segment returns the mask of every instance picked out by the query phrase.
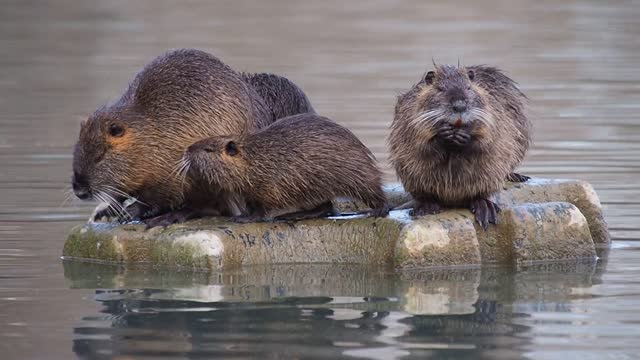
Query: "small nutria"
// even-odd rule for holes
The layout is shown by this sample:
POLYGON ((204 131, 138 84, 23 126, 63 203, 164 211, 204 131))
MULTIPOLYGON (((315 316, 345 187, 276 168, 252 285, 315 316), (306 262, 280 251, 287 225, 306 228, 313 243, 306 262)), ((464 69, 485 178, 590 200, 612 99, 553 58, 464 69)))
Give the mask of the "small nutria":
POLYGON ((100 108, 81 126, 79 138, 74 150, 72 186, 79 199, 97 199, 109 203, 116 214, 124 218, 149 218, 180 207, 185 203, 211 203, 219 200, 222 213, 234 212, 227 208, 214 189, 204 193, 172 173, 187 147, 195 142, 212 136, 253 132, 273 122, 269 110, 261 97, 245 82, 239 74, 212 55, 202 51, 190 49, 182 49, 169 52, 156 58, 139 72, 122 96, 114 104, 100 108), (123 201, 133 198, 138 201, 125 209, 123 201))
POLYGON ((261 96, 267 105, 271 113, 273 121, 286 117, 299 114, 310 113, 316 113, 310 101, 302 89, 290 80, 284 77, 278 75, 267 73, 241 73, 243 80, 254 88, 257 93, 261 96))
POLYGON ((515 82, 497 68, 485 66, 458 67, 450 65, 436 66, 435 71, 429 71, 422 80, 406 93, 399 96, 389 138, 390 150, 390 159, 405 188, 414 198, 414 216, 440 212, 440 207, 469 207, 482 227, 486 228, 490 222, 496 224, 499 208, 488 198, 503 187, 505 180, 525 181, 529 178, 512 172, 523 159, 531 141, 531 124, 524 112, 526 97, 518 88, 515 82))
POLYGON ((279 214, 300 211, 308 211, 317 216, 332 212, 331 201, 337 197, 347 197, 361 201, 371 208, 373 216, 385 216, 388 212, 385 194, 381 185, 381 173, 376 164, 375 158, 368 148, 360 142, 356 136, 344 127, 326 118, 315 114, 308 113, 284 118, 255 133, 236 136, 219 136, 199 141, 188 148, 185 157, 187 176, 207 180, 211 186, 220 189, 231 197, 238 196, 245 199, 253 210, 252 216, 269 220, 279 214))

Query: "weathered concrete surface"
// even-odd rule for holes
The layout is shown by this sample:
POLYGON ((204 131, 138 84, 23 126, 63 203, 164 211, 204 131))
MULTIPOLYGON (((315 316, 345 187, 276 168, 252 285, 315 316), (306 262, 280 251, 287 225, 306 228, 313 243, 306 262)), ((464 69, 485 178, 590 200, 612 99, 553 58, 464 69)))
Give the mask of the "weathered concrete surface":
MULTIPOLYGON (((411 219, 406 210, 392 212, 389 217, 378 219, 356 216, 291 222, 238 224, 219 218, 202 219, 168 227, 145 230, 143 225, 117 225, 101 223, 90 223, 72 229, 62 254, 67 257, 128 264, 145 264, 202 269, 218 269, 249 265, 295 263, 325 263, 386 265, 402 268, 500 263, 523 264, 531 262, 595 257, 593 232, 597 233, 600 244, 609 242, 598 199, 590 186, 584 182, 556 180, 536 180, 526 184, 507 184, 507 189, 495 197, 503 209, 498 225, 492 226, 486 231, 478 227, 468 210, 450 210, 440 214, 411 219)), ((410 198, 397 186, 389 188, 391 202, 395 205, 405 202, 410 198)), ((357 204, 343 202, 338 205, 343 209, 357 209, 357 204)))
POLYGON ((514 204, 531 203, 558 202, 567 202, 572 204, 578 208, 588 221, 592 238, 596 244, 606 244, 610 243, 610 237, 607 224, 604 218, 600 201, 595 191, 591 185, 584 181, 560 179, 532 179, 525 183, 506 183, 505 190, 497 194, 494 198, 496 202, 504 207, 514 206, 514 204))
MULTIPOLYGON (((502 207, 511 207, 518 204, 527 203, 567 202, 576 206, 588 221, 592 238, 596 244, 608 244, 610 240, 607 224, 604 218, 600 201, 593 187, 585 181, 564 179, 546 179, 534 178, 525 183, 516 183, 506 182, 503 191, 495 195, 493 200, 502 207)), ((397 207, 403 204, 411 208, 411 198, 399 184, 391 184, 385 188, 391 206, 397 207)), ((362 205, 347 201, 339 202, 337 207, 343 211, 352 211, 362 205)))

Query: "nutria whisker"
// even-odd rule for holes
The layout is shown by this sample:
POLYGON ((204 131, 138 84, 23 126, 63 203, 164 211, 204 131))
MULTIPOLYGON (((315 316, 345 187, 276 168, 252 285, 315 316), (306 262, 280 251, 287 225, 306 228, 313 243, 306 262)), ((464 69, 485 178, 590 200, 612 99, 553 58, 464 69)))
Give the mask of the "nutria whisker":
POLYGON ((69 202, 69 201, 73 199, 74 193, 71 185, 66 185, 61 191, 63 192, 65 197, 59 206, 59 207, 63 207, 67 205, 69 202))
POLYGON ((470 112, 474 117, 476 120, 480 121, 489 126, 493 124, 493 116, 492 116, 486 111, 482 109, 478 108, 474 108, 470 110, 470 112))
POLYGON ((139 203, 145 206, 149 205, 139 200, 135 197, 113 186, 108 185, 104 185, 101 187, 108 191, 110 191, 125 198, 126 199, 122 201, 122 204, 128 200, 133 201, 130 205, 134 203, 139 203))
POLYGON ((106 203, 111 208, 116 212, 119 217, 125 220, 130 220, 131 216, 125 208, 106 191, 100 191, 96 193, 96 197, 106 203))
POLYGON ((110 197, 106 192, 101 191, 97 193, 96 194, 96 198, 107 204, 108 208, 112 210, 118 218, 127 220, 127 217, 123 211, 121 209, 122 206, 110 197))
POLYGON ((427 124, 431 122, 439 119, 443 117, 444 113, 444 111, 440 109, 432 109, 434 110, 429 110, 424 112, 420 114, 415 118, 411 121, 411 124, 416 126, 424 124, 427 124))
POLYGON ((108 201, 104 199, 101 193, 97 193, 93 195, 99 202, 107 205, 107 210, 111 216, 115 215, 118 216, 118 215, 114 210, 111 205, 108 201))
MULTIPOLYGON (((186 176, 188 172, 191 165, 190 160, 185 156, 182 157, 180 161, 177 165, 174 170, 175 171, 175 175, 181 180, 181 187, 183 193, 185 191, 184 190, 186 182, 186 176)), ((173 171, 172 174, 174 174, 173 171)))

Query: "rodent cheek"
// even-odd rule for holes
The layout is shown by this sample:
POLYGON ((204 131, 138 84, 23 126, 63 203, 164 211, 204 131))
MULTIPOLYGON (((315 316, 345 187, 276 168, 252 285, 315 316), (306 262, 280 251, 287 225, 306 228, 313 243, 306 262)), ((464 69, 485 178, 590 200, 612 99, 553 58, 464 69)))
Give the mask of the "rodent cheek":
POLYGON ((471 135, 479 140, 489 138, 490 133, 490 129, 487 126, 481 125, 477 126, 475 126, 470 132, 471 135))
POLYGON ((119 137, 107 137, 107 142, 112 150, 118 152, 126 152, 130 151, 132 147, 135 143, 135 136, 128 130, 123 136, 119 137))
POLYGON ((422 141, 427 142, 431 140, 436 136, 437 132, 433 125, 432 124, 428 124, 416 128, 417 139, 418 138, 422 140, 422 141))

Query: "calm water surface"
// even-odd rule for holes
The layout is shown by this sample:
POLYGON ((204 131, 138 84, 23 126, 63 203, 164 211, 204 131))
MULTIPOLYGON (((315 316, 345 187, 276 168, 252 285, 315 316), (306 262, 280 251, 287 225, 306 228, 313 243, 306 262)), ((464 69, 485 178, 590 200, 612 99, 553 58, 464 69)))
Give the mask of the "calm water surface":
POLYGON ((554 1, 492 0, 467 4, 461 1, 187 1, 177 5, 172 1, 4 1, 0 13, 0 339, 2 359, 135 358, 356 358, 631 359, 640 355, 640 234, 639 218, 640 96, 640 4, 636 1, 554 1), (518 80, 531 100, 531 115, 536 125, 535 144, 521 171, 534 176, 580 178, 592 182, 601 196, 614 241, 611 251, 602 253, 599 262, 544 265, 519 269, 493 268, 428 271, 399 274, 389 270, 341 266, 281 266, 212 274, 112 267, 62 262, 59 257, 67 230, 86 219, 94 205, 65 200, 64 190, 70 176, 71 151, 81 120, 102 104, 116 98, 139 67, 168 48, 195 47, 209 50, 238 70, 278 72, 291 78, 307 92, 318 111, 349 127, 372 148, 393 182, 384 142, 396 95, 416 82, 432 61, 497 64, 518 80))

